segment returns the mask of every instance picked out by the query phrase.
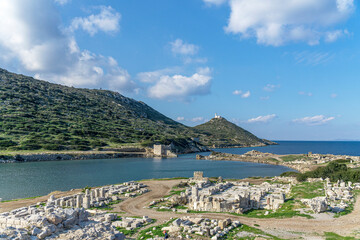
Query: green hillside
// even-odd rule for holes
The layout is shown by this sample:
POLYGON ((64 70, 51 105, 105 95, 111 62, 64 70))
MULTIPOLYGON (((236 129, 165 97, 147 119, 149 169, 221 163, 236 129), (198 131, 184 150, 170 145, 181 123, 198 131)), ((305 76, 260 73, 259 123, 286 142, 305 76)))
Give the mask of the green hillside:
POLYGON ((251 133, 221 117, 222 118, 214 118, 207 122, 198 126, 194 127, 201 135, 200 140, 201 143, 207 146, 216 147, 238 147, 261 146, 276 144, 267 140, 260 139, 251 133))
POLYGON ((38 80, 25 76, 16 74, 0 69, 0 150, 34 150, 38 149, 57 150, 87 150, 107 146, 115 146, 123 144, 138 143, 145 145, 150 145, 155 142, 169 143, 169 139, 177 139, 181 142, 185 138, 193 136, 193 130, 163 115, 144 103, 123 96, 116 92, 101 90, 94 90, 73 88, 38 80))
POLYGON ((27 76, 16 74, 0 69, 0 151, 39 150, 97 150, 101 148, 116 148, 131 145, 151 146, 155 143, 169 144, 173 142, 180 152, 196 151, 191 149, 197 148, 198 144, 191 139, 200 138, 200 145, 224 147, 238 146, 261 145, 267 143, 225 119, 215 119, 194 128, 188 127, 165 116, 142 102, 124 96, 116 92, 104 90, 93 90, 68 87, 39 80, 27 76))

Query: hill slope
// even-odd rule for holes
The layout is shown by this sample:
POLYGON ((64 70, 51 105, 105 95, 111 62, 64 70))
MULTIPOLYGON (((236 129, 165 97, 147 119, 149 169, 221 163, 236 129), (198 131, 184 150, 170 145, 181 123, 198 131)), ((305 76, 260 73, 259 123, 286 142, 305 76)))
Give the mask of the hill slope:
POLYGON ((257 137, 224 119, 215 119, 194 128, 188 127, 165 116, 142 102, 124 96, 116 92, 104 90, 93 90, 68 87, 39 80, 22 75, 16 74, 0 69, 0 150, 36 150, 40 149, 49 150, 86 150, 102 148, 117 148, 126 145, 133 144, 145 146, 151 146, 155 143, 169 144, 173 142, 179 152, 197 151, 202 145, 222 147, 260 145, 265 145, 266 141, 257 138, 257 137), (190 138, 200 138, 200 145, 195 142, 190 138))
POLYGON ((267 140, 260 139, 251 133, 236 125, 228 121, 224 118, 220 117, 221 118, 214 118, 207 122, 198 126, 194 127, 201 135, 200 138, 200 142, 206 146, 217 147, 238 147, 261 146, 276 144, 267 140))
POLYGON ((0 69, 0 149, 21 150, 30 150, 39 149, 58 150, 69 149, 86 150, 107 145, 111 146, 126 143, 137 143, 150 144, 156 142, 169 143, 168 139, 188 138, 194 134, 193 130, 163 115, 144 103, 123 96, 116 92, 101 90, 94 90, 73 88, 38 80, 25 76, 16 74, 0 69))

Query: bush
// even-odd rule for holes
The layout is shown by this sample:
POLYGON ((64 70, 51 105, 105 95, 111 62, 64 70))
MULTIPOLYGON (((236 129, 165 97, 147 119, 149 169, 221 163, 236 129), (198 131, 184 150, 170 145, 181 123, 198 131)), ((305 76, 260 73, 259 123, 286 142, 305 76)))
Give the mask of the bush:
POLYGON ((56 151, 57 150, 64 150, 64 146, 56 144, 46 144, 42 146, 45 150, 52 150, 56 151))
POLYGON ((72 147, 76 150, 83 151, 87 151, 92 149, 88 146, 82 145, 77 145, 72 147))
POLYGON ((280 175, 282 177, 296 177, 301 173, 290 171, 286 172, 285 172, 280 175))
POLYGON ((3 140, 0 140, 0 148, 5 148, 13 146, 16 146, 17 144, 17 143, 10 140, 5 139, 1 139, 3 140))

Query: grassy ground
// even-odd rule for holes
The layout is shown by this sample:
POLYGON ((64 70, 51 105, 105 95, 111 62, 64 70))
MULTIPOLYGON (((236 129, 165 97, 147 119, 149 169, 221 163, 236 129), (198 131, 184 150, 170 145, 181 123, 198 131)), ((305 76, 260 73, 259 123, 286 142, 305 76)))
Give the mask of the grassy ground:
POLYGON ((150 227, 144 230, 142 230, 140 231, 137 239, 145 239, 152 238, 157 236, 161 237, 165 237, 164 236, 162 229, 164 227, 166 227, 170 225, 175 219, 173 219, 165 223, 154 227, 150 227))
POLYGON ((280 157, 284 162, 288 162, 295 161, 301 159, 308 159, 308 157, 304 155, 288 155, 280 157))
POLYGON ((234 214, 234 215, 245 216, 251 218, 291 218, 295 216, 299 216, 309 218, 307 219, 313 218, 309 215, 305 214, 301 214, 299 211, 295 210, 297 205, 297 201, 296 203, 295 200, 291 199, 292 200, 287 200, 281 207, 275 211, 267 210, 259 210, 253 209, 247 212, 242 215, 238 214, 234 214), (266 216, 265 213, 268 212, 266 216))
POLYGON ((343 237, 337 234, 330 232, 326 232, 325 234, 326 240, 354 240, 357 238, 351 237, 343 237))
POLYGON ((303 182, 292 187, 291 194, 294 198, 299 199, 309 199, 320 196, 325 196, 324 183, 322 182, 303 182))
POLYGON ((225 239, 229 240, 248 239, 255 239, 258 237, 256 236, 252 236, 241 238, 237 237, 236 235, 240 232, 247 232, 252 233, 255 235, 259 235, 264 236, 275 240, 279 240, 281 239, 271 235, 264 232, 259 229, 255 228, 245 225, 241 225, 241 226, 230 231, 229 234, 228 234, 221 239, 225 239))

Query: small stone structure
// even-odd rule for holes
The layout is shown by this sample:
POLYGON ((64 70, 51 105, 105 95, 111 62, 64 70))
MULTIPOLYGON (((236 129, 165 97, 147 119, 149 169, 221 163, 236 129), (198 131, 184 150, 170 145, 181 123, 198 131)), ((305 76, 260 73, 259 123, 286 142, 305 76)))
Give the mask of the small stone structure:
POLYGON ((168 145, 156 144, 153 146, 153 151, 155 156, 159 156, 172 157, 177 157, 177 155, 171 151, 173 150, 173 144, 168 145))

